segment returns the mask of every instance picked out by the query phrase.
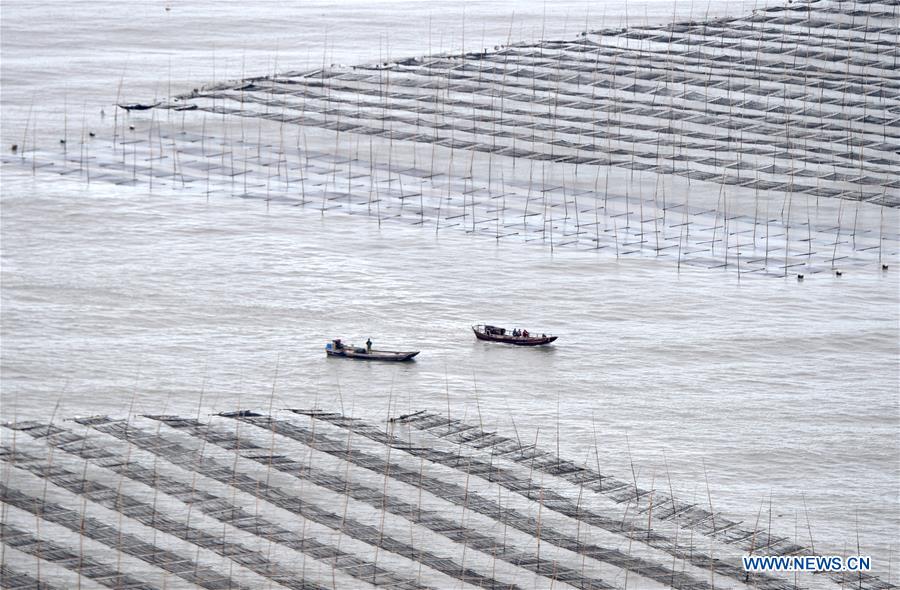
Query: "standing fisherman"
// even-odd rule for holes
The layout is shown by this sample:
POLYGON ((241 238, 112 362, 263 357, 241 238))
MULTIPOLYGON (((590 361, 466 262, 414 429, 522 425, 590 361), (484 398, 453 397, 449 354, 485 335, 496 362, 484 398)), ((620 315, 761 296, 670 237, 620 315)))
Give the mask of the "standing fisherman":
POLYGON ((367 352, 367 353, 371 353, 372 346, 372 342, 370 338, 368 338, 366 342, 367 352))

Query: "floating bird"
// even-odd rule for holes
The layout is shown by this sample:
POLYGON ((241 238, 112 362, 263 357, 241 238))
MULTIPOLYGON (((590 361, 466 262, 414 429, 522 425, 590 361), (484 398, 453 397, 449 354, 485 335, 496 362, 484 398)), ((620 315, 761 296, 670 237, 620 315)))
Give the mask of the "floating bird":
POLYGON ((839 277, 843 275, 842 271, 838 270, 835 270, 835 275, 839 277))
POLYGON ((95 133, 93 132, 89 132, 89 136, 91 137, 95 137, 95 133))
POLYGON ((802 274, 798 274, 797 276, 797 280, 799 281, 803 281, 804 279, 804 275, 802 274))
POLYGON ((132 132, 135 128, 135 126, 133 125, 129 125, 129 130, 132 130, 132 132))
MULTIPOLYGON (((887 264, 882 264, 881 267, 883 271, 887 271, 889 267, 888 266, 887 264)), ((15 146, 14 147, 15 149, 15 146)))
POLYGON ((12 152, 15 153, 16 153, 18 149, 18 145, 16 144, 12 144, 11 149, 12 152))
POLYGON ((66 140, 64 139, 60 139, 59 142, 61 144, 65 144, 66 142, 66 140))

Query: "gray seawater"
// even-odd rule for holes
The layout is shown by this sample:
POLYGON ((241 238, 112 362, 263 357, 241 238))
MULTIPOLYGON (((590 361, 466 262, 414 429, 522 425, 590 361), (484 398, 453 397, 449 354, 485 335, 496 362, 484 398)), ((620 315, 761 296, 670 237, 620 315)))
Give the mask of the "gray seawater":
MULTIPOLYGON (((9 168, 2 172, 2 419, 151 412, 198 414, 238 408, 321 407, 376 419, 423 408, 475 417, 508 433, 515 427, 551 447, 572 458, 587 457, 596 428, 604 467, 630 477, 632 458, 640 485, 662 480, 668 470, 677 492, 703 500, 708 479, 714 507, 752 523, 762 502, 773 498, 776 532, 792 536, 808 516, 817 549, 839 552, 860 542, 880 573, 887 573, 900 530, 900 349, 900 263, 890 259, 891 268, 790 280, 675 267, 648 257, 617 260, 605 254, 558 250, 397 224, 378 225, 376 219, 242 199, 81 183, 9 168), (421 349, 417 362, 396 367, 325 359, 324 342, 338 336, 360 343, 371 336, 377 346, 421 349), (553 348, 521 350, 476 342, 468 325, 484 322, 530 327, 562 336, 553 348)), ((58 136, 62 103, 73 112, 67 126, 96 119, 101 104, 110 114, 119 79, 135 99, 217 77, 273 68, 272 39, 278 39, 280 63, 321 61, 326 28, 330 61, 378 59, 380 39, 393 55, 425 53, 429 14, 434 45, 442 29, 445 49, 461 34, 458 6, 393 3, 344 5, 336 14, 323 5, 265 6, 256 19, 237 4, 192 3, 164 13, 161 2, 129 10, 92 3, 23 3, 3 6, 3 146, 18 140, 26 112, 32 110, 43 138, 58 136)), ((503 42, 513 21, 513 37, 529 36, 543 24, 542 4, 467 4, 472 36, 503 42)), ((572 36, 584 25, 586 4, 550 6, 549 29, 572 36)), ((670 3, 630 4, 631 18, 666 20, 674 12, 670 3)), ((605 8, 604 22, 624 22, 623 6, 605 8)), ((721 2, 709 5, 722 14, 747 7, 721 2)))

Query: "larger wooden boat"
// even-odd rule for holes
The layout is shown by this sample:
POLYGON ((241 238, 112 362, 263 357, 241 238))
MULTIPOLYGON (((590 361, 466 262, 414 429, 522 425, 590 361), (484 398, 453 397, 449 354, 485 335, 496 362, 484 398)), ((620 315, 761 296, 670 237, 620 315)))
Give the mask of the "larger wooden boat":
POLYGON ((477 325, 472 327, 474 333, 477 339, 481 340, 505 343, 521 346, 536 346, 550 344, 556 340, 558 336, 547 336, 546 334, 536 335, 531 335, 527 330, 517 331, 511 331, 499 327, 488 325, 477 325))
POLYGON ((345 345, 340 339, 336 339, 326 344, 326 356, 349 358, 360 360, 368 360, 402 362, 412 360, 415 356, 419 354, 419 351, 397 351, 377 350, 366 347, 358 347, 345 345))

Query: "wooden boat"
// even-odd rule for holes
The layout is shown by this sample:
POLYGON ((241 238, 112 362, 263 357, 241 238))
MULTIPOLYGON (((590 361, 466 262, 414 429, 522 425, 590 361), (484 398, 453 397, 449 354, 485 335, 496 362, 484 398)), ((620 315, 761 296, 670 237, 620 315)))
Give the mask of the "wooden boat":
POLYGON ((529 335, 527 331, 523 331, 526 335, 515 336, 509 331, 503 328, 487 325, 477 325, 472 327, 474 333, 477 339, 481 340, 505 343, 521 346, 537 346, 553 343, 557 338, 557 336, 547 336, 545 333, 538 336, 529 335))
POLYGON ((396 351, 378 350, 362 347, 349 346, 342 343, 340 339, 336 339, 326 344, 326 355, 329 356, 366 360, 389 361, 398 362, 409 361, 419 354, 419 351, 396 351))
POLYGON ((117 104, 118 107, 128 111, 137 110, 148 110, 156 107, 160 105, 160 102, 157 102, 153 104, 143 104, 139 103, 129 104, 117 104))

